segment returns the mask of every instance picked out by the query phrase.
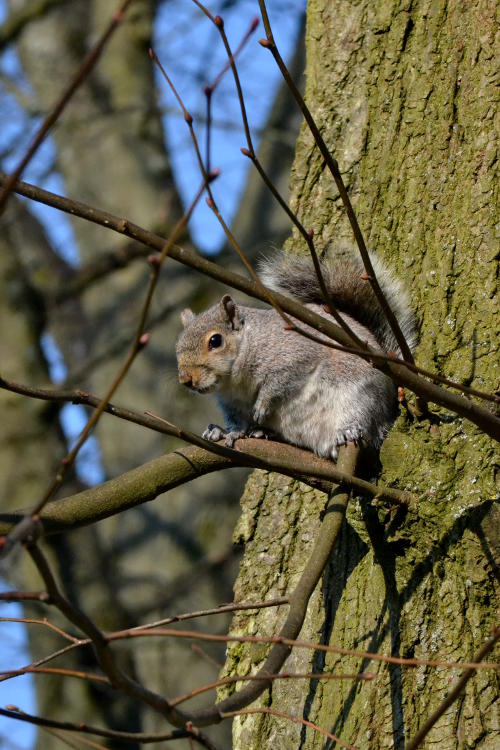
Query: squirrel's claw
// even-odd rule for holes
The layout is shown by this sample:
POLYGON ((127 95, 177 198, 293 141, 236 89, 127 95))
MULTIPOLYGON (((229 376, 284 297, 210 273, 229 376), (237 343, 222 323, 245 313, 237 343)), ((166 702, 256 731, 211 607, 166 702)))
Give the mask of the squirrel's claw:
POLYGON ((267 439, 269 434, 270 433, 268 433, 262 429, 258 428, 250 428, 247 433, 247 437, 251 438, 260 439, 267 439))
POLYGON ((254 423, 259 425, 262 424, 268 415, 269 411, 269 408, 267 408, 262 404, 257 403, 254 408, 252 416, 254 423))
POLYGON ((338 449, 340 446, 345 445, 349 442, 352 442, 356 445, 360 445, 363 438, 363 433, 358 427, 352 427, 344 430, 337 435, 336 441, 334 446, 330 453, 332 460, 336 461, 338 457, 338 449))
POLYGON ((246 436, 245 432, 241 430, 234 430, 221 428, 220 426, 213 424, 209 424, 207 428, 202 435, 203 439, 208 440, 213 442, 217 442, 224 439, 224 444, 226 447, 233 448, 235 441, 246 436))
POLYGON ((209 424, 207 428, 202 435, 203 439, 208 440, 213 442, 217 442, 227 435, 227 430, 226 430, 215 424, 209 424))
POLYGON ((250 428, 246 431, 240 430, 223 428, 215 424, 209 424, 207 428, 202 435, 203 439, 215 442, 221 441, 223 439, 226 447, 233 448, 236 440, 247 437, 259 439, 266 439, 269 437, 269 433, 258 427, 250 428))

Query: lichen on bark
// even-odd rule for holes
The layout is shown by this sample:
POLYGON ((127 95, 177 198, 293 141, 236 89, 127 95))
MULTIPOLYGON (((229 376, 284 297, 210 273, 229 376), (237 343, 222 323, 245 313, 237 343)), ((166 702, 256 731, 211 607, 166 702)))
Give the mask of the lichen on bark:
MULTIPOLYGON (((419 322, 418 363, 455 380, 490 392, 498 388, 497 262, 498 224, 497 123, 494 50, 499 36, 494 3, 484 1, 449 3, 439 0, 376 3, 316 0, 308 3, 306 99, 326 141, 338 160, 367 242, 407 283, 419 322)), ((411 490, 420 496, 417 515, 374 508, 364 501, 352 502, 332 560, 312 598, 301 638, 396 656, 457 660, 470 659, 490 633, 498 606, 498 511, 495 507, 498 447, 471 424, 431 405, 436 424, 413 422, 407 413, 400 417, 381 450, 381 476, 385 484, 411 490)), ((354 658, 293 650, 284 670, 356 672, 366 670, 377 675, 373 682, 276 682, 264 699, 274 707, 308 719, 361 749, 402 748, 445 695, 458 672, 443 668, 409 668, 354 658)), ((317 530, 323 500, 317 493, 304 493, 286 479, 250 479, 243 500, 246 549, 235 590, 237 598, 263 598, 291 590, 307 558, 307 541, 317 530)), ((354 242, 332 179, 306 128, 302 128, 293 170, 291 203, 306 227, 313 227, 318 248, 330 242, 330 253, 354 242)), ((427 741, 447 750, 494 747, 499 740, 497 674, 481 670, 468 684, 464 695, 448 709, 429 734, 427 741)), ((324 736, 277 717, 247 716, 235 721, 234 748, 325 748, 324 736)), ((286 608, 277 617, 274 610, 236 617, 232 626, 246 633, 275 634, 286 608)), ((240 646, 229 650, 227 671, 253 672, 252 649, 240 646)), ((294 234, 287 245, 299 253, 305 250, 294 234)))

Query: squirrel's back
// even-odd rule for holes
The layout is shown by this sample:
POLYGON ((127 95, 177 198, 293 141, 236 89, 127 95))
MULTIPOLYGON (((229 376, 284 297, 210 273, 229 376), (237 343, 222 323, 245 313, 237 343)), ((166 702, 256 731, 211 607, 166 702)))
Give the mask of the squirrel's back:
MULTIPOLYGON (((360 258, 351 253, 335 257, 325 256, 320 260, 322 275, 329 294, 338 311, 346 313, 355 319, 373 333, 382 349, 400 354, 399 346, 374 293, 369 281, 362 278, 364 270, 360 258)), ((264 285, 272 290, 293 296, 303 302, 326 303, 311 258, 289 254, 283 251, 278 251, 261 262, 259 275, 264 285)), ((411 351, 416 346, 416 332, 415 319, 409 303, 408 295, 401 282, 391 272, 379 258, 371 257, 372 262, 377 278, 389 305, 394 313, 411 351)))

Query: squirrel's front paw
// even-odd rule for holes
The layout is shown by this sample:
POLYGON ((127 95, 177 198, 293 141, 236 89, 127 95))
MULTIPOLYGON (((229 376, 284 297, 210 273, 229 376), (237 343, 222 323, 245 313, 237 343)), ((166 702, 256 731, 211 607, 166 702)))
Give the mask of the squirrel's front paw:
POLYGON ((209 424, 206 430, 202 434, 203 439, 208 440, 213 442, 217 442, 227 435, 227 430, 226 430, 215 424, 209 424))
POLYGON ((357 444, 362 440, 363 436, 361 429, 354 427, 343 430, 342 435, 337 436, 337 445, 344 445, 350 442, 357 444))
POLYGON ((221 428, 220 426, 213 424, 209 424, 206 430, 203 432, 202 437, 206 440, 217 442, 223 439, 226 447, 233 448, 235 441, 246 436, 245 432, 241 430, 234 430, 221 428))

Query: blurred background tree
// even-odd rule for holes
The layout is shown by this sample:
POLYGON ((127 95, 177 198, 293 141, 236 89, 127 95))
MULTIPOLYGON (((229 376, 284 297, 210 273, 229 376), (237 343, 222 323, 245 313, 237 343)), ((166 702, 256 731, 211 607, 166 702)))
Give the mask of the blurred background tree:
MULTIPOLYGON (((192 3, 135 0, 92 74, 79 90, 23 178, 29 181, 124 216, 167 236, 201 182, 181 112, 155 71, 147 49, 153 46, 191 109, 200 138, 206 121, 203 87, 212 80, 226 61, 217 33, 192 3)), ((0 264, 2 339, 0 343, 2 375, 33 384, 53 382, 102 394, 122 361, 137 323, 138 303, 150 274, 141 248, 137 259, 100 276, 94 271, 102 256, 131 246, 129 241, 95 226, 13 197, 1 219, 0 264)), ((239 553, 230 543, 246 471, 214 474, 175 490, 156 503, 51 541, 51 551, 66 590, 107 628, 114 629, 231 600, 239 553)), ((62 0, 49 2, 13 1, 0 4, 0 148, 1 168, 8 172, 17 162, 42 115, 47 112, 118 5, 107 0, 62 0)), ((152 306, 152 341, 136 362, 114 400, 140 411, 148 409, 199 432, 217 413, 209 401, 192 398, 177 385, 174 348, 180 310, 188 304, 200 309, 221 294, 221 286, 168 261, 152 306)), ((77 435, 84 418, 82 407, 56 408, 2 391, 1 469, 4 479, 0 502, 2 509, 29 507, 49 481, 69 441, 77 435)), ((238 149, 245 144, 233 83, 228 75, 221 83, 213 99, 213 165, 221 168, 220 184, 213 186, 225 216, 237 229, 239 238, 251 257, 272 244, 281 245, 290 228, 238 149)), ((267 54, 253 40, 238 59, 251 121, 262 161, 285 193, 300 119, 267 54)), ((155 728, 158 718, 99 686, 42 676, 35 679, 38 712, 62 719, 71 713, 91 723, 132 730, 155 728)), ((78 462, 76 473, 61 495, 120 473, 175 447, 175 440, 105 417, 78 462)), ((146 675, 151 688, 163 691, 166 677, 182 691, 216 676, 215 666, 186 645, 156 641, 141 645, 138 661, 130 649, 127 666, 132 674, 146 675)), ((281 34, 297 80, 303 75, 303 0, 275 4, 281 34)), ((223 253, 223 263, 237 265, 210 210, 202 204, 181 243, 204 252, 223 253)), ((211 7, 223 16, 233 45, 238 42, 258 10, 253 2, 225 0, 211 7)), ((23 557, 16 556, 3 573, 10 583, 27 588, 39 588, 38 575, 23 557)), ((33 659, 60 646, 60 639, 40 628, 28 630, 33 659)), ((54 737, 40 732, 37 748, 54 747, 54 737)), ((229 726, 217 728, 228 746, 229 726)), ((80 666, 88 664, 89 653, 74 658, 80 666)), ((229 621, 221 615, 216 622, 222 633, 229 621)), ((1 720, 6 742, 12 726, 1 720)), ((211 650, 220 661, 224 650, 211 650)))

